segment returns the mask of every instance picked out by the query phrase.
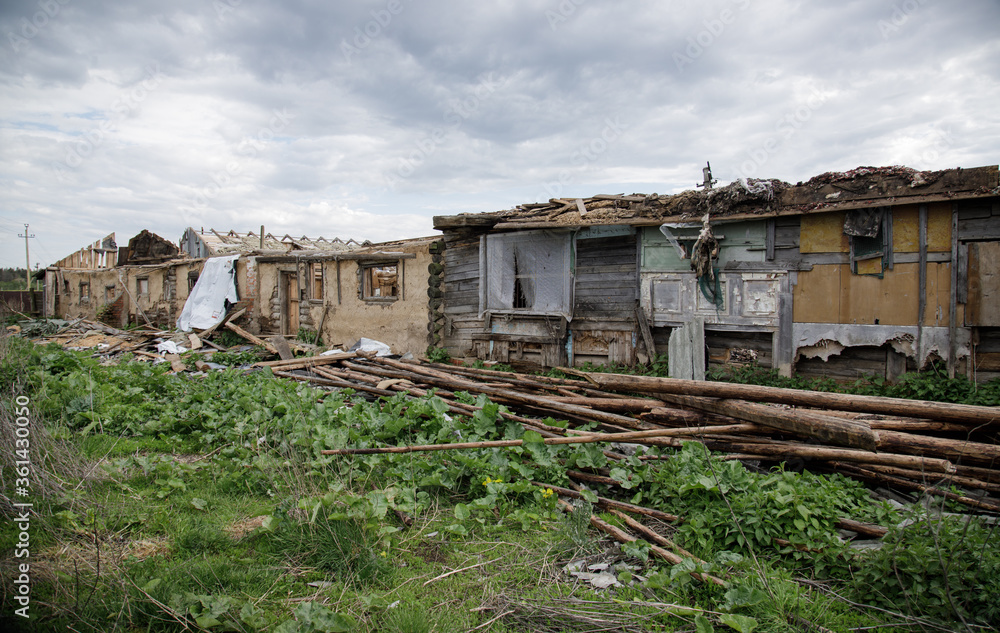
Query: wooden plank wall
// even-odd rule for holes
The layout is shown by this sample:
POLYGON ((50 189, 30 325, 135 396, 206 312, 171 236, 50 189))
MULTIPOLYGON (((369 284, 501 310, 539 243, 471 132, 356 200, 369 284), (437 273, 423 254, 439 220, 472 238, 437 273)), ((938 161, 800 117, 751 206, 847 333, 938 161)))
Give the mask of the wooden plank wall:
POLYGON ((635 351, 636 329, 634 315, 638 294, 637 237, 633 234, 578 240, 576 244, 576 268, 574 317, 570 326, 573 333, 574 365, 581 366, 589 362, 595 365, 608 364, 634 364, 636 359, 635 351))
POLYGON ((576 273, 574 319, 599 320, 631 319, 638 295, 636 240, 634 235, 578 240, 576 248, 576 273))
POLYGON ((978 382, 985 382, 995 379, 1000 379, 1000 328, 976 328, 974 336, 974 356, 975 378, 978 382))
POLYGON ((480 277, 479 264, 479 236, 461 233, 447 232, 445 238, 443 282, 441 288, 444 292, 443 310, 446 320, 441 346, 447 348, 454 357, 468 357, 475 356, 473 334, 484 332, 484 321, 478 317, 480 277))

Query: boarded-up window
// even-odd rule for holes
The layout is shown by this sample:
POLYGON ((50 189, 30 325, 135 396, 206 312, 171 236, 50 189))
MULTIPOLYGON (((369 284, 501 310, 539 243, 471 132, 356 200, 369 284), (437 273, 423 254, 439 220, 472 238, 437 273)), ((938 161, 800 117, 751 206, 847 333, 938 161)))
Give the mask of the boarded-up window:
POLYGON ((876 209, 860 209, 848 212, 845 219, 844 232, 850 238, 850 256, 852 273, 874 275, 882 278, 885 270, 892 269, 892 214, 891 209, 874 208, 876 209))
POLYGON ((484 272, 481 295, 481 311, 511 311, 531 314, 571 316, 573 283, 572 270, 572 237, 569 231, 529 231, 485 236, 481 245, 481 268, 484 272))
POLYGON ((137 295, 144 296, 148 296, 149 292, 149 282, 148 277, 142 277, 136 279, 136 289, 137 295))
POLYGON ((399 269, 398 260, 393 262, 371 263, 359 264, 362 278, 361 283, 362 299, 367 300, 395 300, 399 298, 399 269))

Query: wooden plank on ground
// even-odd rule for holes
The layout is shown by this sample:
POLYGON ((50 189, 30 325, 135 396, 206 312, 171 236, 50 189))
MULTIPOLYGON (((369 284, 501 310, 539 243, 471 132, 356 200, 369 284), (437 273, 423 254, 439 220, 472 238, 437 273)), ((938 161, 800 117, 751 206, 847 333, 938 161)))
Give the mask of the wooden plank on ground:
POLYGON ((271 344, 248 332, 247 331, 231 322, 227 322, 224 326, 238 335, 256 345, 263 347, 273 354, 278 355, 278 350, 271 344))
POLYGON ((286 339, 280 335, 276 335, 269 338, 268 340, 275 348, 281 360, 290 360, 294 358, 294 355, 286 339))
POLYGON ((191 349, 194 350, 200 349, 203 345, 201 340, 196 333, 190 333, 188 336, 191 345, 191 349))

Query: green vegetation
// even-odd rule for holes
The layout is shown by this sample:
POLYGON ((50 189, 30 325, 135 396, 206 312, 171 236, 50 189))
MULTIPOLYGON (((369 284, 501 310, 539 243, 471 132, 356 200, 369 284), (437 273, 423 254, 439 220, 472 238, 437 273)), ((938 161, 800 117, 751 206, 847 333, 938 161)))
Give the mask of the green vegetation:
MULTIPOLYGON (((11 461, 15 396, 31 399, 33 452, 32 609, 36 631, 401 631, 585 631, 602 630, 745 631, 850 630, 984 630, 1000 625, 1000 552, 994 527, 973 518, 951 517, 920 505, 901 511, 873 502, 861 484, 847 478, 775 469, 760 473, 710 453, 699 444, 611 463, 597 444, 545 446, 539 434, 500 418, 501 407, 483 397, 461 396, 482 408, 470 417, 448 415, 445 403, 434 396, 411 400, 402 395, 371 401, 349 391, 327 392, 274 378, 268 369, 246 373, 233 369, 193 378, 137 361, 103 367, 89 355, 0 338, 0 376, 4 380, 1 458, 11 461), (588 528, 593 492, 563 515, 551 490, 532 481, 567 486, 566 468, 606 471, 618 486, 595 486, 595 491, 685 517, 669 537, 706 562, 670 565, 654 557, 646 544, 610 545, 588 528), (377 455, 323 456, 322 449, 515 438, 525 440, 521 447, 377 455), (892 526, 883 548, 863 554, 841 541, 833 524, 843 516, 892 526), (598 590, 563 571, 568 562, 628 563, 615 571, 619 587, 598 590), (726 579, 726 588, 700 584, 691 573, 704 571, 726 579)), ((14 579, 16 528, 6 519, 0 531, 2 582, 14 579)), ((4 584, 3 618, 14 610, 13 589, 4 584)), ((621 525, 616 515, 600 514, 605 521, 621 525)))

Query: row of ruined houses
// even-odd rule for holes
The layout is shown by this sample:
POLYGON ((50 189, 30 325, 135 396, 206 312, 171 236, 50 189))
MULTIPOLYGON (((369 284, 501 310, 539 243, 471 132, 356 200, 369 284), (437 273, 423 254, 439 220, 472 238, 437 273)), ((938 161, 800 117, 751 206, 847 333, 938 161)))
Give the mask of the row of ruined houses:
POLYGON ((671 195, 608 195, 525 204, 508 210, 434 217, 437 236, 378 244, 273 237, 267 234, 187 230, 177 245, 145 231, 118 249, 112 235, 45 270, 45 313, 64 317, 87 316, 116 324, 149 322, 172 327, 207 258, 235 253, 239 308, 245 308, 245 327, 256 335, 317 333, 325 345, 349 344, 363 336, 383 341, 400 353, 421 353, 428 345, 447 349, 452 357, 547 367, 645 363, 669 355, 672 375, 699 377, 706 364, 756 364, 795 374, 849 380, 872 375, 894 380, 906 372, 934 366, 981 381, 1000 377, 1000 171, 993 166, 925 172, 893 166, 823 174, 801 184, 753 179, 671 195))

